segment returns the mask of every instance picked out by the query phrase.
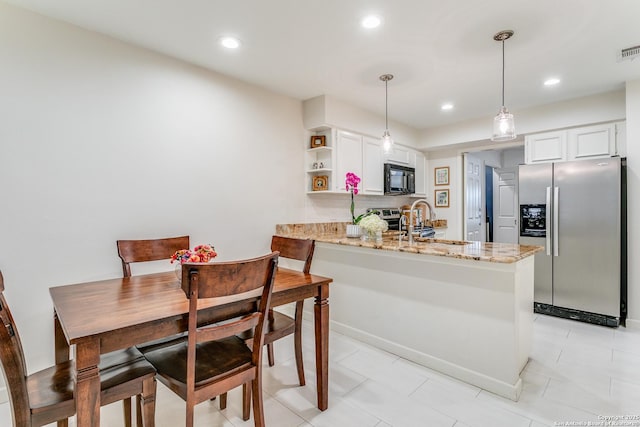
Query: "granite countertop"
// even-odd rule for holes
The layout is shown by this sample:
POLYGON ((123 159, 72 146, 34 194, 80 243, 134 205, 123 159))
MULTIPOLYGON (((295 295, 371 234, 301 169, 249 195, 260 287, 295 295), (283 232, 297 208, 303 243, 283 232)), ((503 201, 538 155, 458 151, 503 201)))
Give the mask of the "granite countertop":
POLYGON ((403 241, 399 240, 398 231, 384 232, 382 242, 363 241, 359 238, 351 238, 346 236, 346 223, 310 223, 308 224, 277 224, 276 229, 276 235, 288 237, 313 239, 319 242, 378 249, 391 251, 430 255, 489 262, 504 263, 513 263, 530 256, 542 250, 541 246, 500 243, 470 242, 416 237, 414 242, 411 246, 405 237, 403 241))

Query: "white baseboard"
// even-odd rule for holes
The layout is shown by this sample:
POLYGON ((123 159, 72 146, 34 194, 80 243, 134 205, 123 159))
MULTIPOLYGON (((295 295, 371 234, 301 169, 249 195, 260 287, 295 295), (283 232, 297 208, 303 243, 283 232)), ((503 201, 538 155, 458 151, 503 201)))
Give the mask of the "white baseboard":
POLYGON ((335 331, 414 362, 424 366, 455 378, 514 401, 518 400, 522 391, 523 383, 520 377, 515 384, 509 384, 497 379, 436 357, 415 350, 381 338, 368 333, 334 321, 330 321, 330 328, 335 331))
POLYGON ((627 318, 625 322, 626 328, 630 330, 639 331, 640 331, 640 320, 632 319, 627 318))

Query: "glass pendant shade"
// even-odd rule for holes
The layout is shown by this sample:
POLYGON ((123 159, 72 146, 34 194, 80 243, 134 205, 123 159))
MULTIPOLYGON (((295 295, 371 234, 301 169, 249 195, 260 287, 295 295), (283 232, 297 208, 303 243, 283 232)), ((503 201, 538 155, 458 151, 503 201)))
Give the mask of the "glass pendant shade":
POLYGON ((514 119, 513 115, 509 113, 506 107, 502 106, 498 114, 494 118, 492 141, 503 141, 512 140, 516 138, 514 119))
POLYGON ((504 89, 505 85, 505 63, 504 42, 511 37, 515 33, 511 30, 504 30, 494 35, 493 40, 501 42, 502 46, 502 105, 498 114, 494 117, 493 132, 491 139, 493 141, 505 141, 512 140, 516 138, 514 118, 504 105, 505 101, 504 89))
POLYGON ((385 154, 389 154, 393 152, 394 142, 394 141, 390 134, 388 130, 385 130, 382 139, 382 143, 383 151, 385 154))

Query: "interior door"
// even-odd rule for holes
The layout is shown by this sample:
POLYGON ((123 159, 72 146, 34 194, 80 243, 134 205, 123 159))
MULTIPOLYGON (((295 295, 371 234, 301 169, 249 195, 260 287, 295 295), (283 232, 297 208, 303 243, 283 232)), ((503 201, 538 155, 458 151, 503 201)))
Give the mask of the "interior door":
POLYGON ((494 169, 494 188, 493 195, 494 212, 493 241, 505 243, 518 243, 518 209, 517 186, 517 168, 512 168, 494 169))
POLYGON ((465 212, 466 240, 471 241, 486 241, 486 231, 485 202, 483 194, 484 182, 484 161, 471 153, 465 154, 465 212))

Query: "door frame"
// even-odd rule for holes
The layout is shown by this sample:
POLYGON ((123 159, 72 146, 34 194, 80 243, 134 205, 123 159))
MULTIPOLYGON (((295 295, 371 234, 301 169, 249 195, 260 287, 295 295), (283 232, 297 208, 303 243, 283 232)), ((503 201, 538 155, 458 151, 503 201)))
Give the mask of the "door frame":
MULTIPOLYGON (((467 195, 468 191, 467 184, 467 176, 468 156, 473 154, 477 151, 481 151, 480 149, 475 151, 469 151, 462 153, 463 167, 463 240, 467 240, 468 232, 468 210, 467 195)), ((480 182, 481 217, 480 232, 481 242, 486 242, 486 193, 484 187, 484 169, 485 163, 484 159, 481 159, 481 169, 479 172, 480 182)))
MULTIPOLYGON (((497 144, 491 141, 487 140, 480 144, 472 147, 459 148, 457 151, 459 164, 462 171, 462 179, 460 195, 459 199, 463 208, 457 212, 458 213, 462 226, 462 240, 466 240, 467 233, 466 216, 466 196, 467 192, 466 183, 466 157, 467 153, 472 153, 490 150, 506 150, 517 147, 521 147, 524 151, 524 139, 519 138, 510 142, 497 144)), ((483 198, 487 196, 483 188, 483 198)), ((485 219, 485 228, 486 226, 486 217, 485 219)))

